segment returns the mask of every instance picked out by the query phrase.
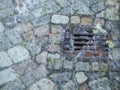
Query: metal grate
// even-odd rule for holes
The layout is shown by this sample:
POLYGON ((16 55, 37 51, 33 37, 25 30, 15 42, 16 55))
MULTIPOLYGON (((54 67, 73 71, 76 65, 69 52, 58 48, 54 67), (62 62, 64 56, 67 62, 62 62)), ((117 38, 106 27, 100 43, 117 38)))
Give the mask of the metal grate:
POLYGON ((105 41, 106 41, 108 37, 107 35, 99 34, 94 34, 93 32, 93 28, 89 26, 76 26, 72 27, 69 27, 71 28, 67 29, 64 35, 64 39, 63 44, 64 42, 63 49, 65 54, 69 54, 71 57, 71 55, 73 56, 79 53, 80 52, 84 52, 84 57, 89 58, 94 57, 92 56, 96 57, 100 57, 108 55, 107 54, 108 47, 107 46, 105 41))

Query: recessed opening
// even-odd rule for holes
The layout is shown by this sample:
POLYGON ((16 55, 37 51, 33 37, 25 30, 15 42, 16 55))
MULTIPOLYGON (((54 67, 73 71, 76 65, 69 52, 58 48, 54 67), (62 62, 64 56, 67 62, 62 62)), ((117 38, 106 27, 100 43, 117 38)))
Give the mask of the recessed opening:
POLYGON ((73 28, 73 27, 71 28, 69 27, 64 35, 64 43, 63 41, 64 45, 63 48, 65 55, 66 53, 71 55, 70 53, 78 55, 77 54, 77 53, 84 52, 84 57, 86 58, 90 58, 94 56, 95 57, 101 57, 107 55, 106 52, 108 47, 107 46, 105 43, 106 39, 107 39, 106 35, 101 34, 97 33, 99 34, 94 34, 92 30, 93 30, 93 28, 88 26, 80 26, 82 25, 78 26, 73 28), (67 34, 69 35, 66 35, 67 34))

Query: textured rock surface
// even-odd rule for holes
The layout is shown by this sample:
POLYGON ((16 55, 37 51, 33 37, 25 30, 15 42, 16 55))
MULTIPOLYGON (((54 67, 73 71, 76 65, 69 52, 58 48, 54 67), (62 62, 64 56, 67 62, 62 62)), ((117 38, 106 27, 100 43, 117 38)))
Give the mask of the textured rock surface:
POLYGON ((8 83, 7 85, 3 86, 4 87, 0 89, 2 90, 21 90, 25 89, 24 83, 23 85, 22 82, 18 79, 19 80, 15 80, 13 81, 8 83))
POLYGON ((76 79, 79 84, 82 84, 83 83, 88 79, 86 75, 82 72, 77 72, 75 76, 76 76, 76 79))
POLYGON ((95 90, 97 87, 98 90, 102 90, 100 89, 105 90, 103 89, 107 90, 111 90, 110 86, 109 81, 108 79, 104 77, 105 78, 100 78, 96 80, 91 81, 89 82, 89 86, 90 86, 92 90, 95 90))
POLYGON ((87 62, 79 62, 75 64, 77 65, 75 67, 76 71, 89 71, 90 67, 89 63, 87 62))
POLYGON ((17 46, 16 46, 8 50, 8 53, 11 58, 12 59, 14 63, 19 62, 26 60, 29 60, 30 59, 30 55, 28 51, 23 47, 19 45, 17 46))
POLYGON ((68 82, 63 86, 63 90, 76 90, 76 86, 75 86, 74 82, 70 81, 68 82))
POLYGON ((36 62, 44 64, 47 64, 47 56, 48 52, 42 52, 36 56, 36 62))
POLYGON ((120 10, 119 0, 0 0, 0 90, 119 90, 120 88, 120 30, 120 25, 119 8, 120 10), (99 31, 95 34, 94 31, 99 31), (75 49, 79 47, 79 49, 75 49))
POLYGON ((0 85, 4 84, 8 82, 13 81, 16 79, 17 79, 18 76, 15 72, 15 71, 10 68, 9 68, 5 70, 0 72, 0 85))
POLYGON ((77 23, 75 24, 80 23, 80 17, 76 16, 72 16, 70 20, 72 24, 73 23, 77 23))
POLYGON ((12 61, 10 57, 9 57, 7 52, 2 51, 1 53, 0 51, 0 67, 3 68, 1 67, 6 67, 12 65, 12 61))
POLYGON ((42 79, 37 82, 30 87, 30 90, 57 90, 57 88, 55 84, 50 80, 46 78, 42 79))
POLYGON ((49 26, 47 25, 43 25, 45 26, 41 26, 34 29, 34 34, 39 37, 44 36, 49 34, 49 26))
POLYGON ((5 29, 2 23, 0 21, 0 33, 3 33, 5 29))
POLYGON ((69 18, 67 16, 61 15, 53 15, 51 21, 52 23, 61 24, 65 24, 69 22, 69 18))

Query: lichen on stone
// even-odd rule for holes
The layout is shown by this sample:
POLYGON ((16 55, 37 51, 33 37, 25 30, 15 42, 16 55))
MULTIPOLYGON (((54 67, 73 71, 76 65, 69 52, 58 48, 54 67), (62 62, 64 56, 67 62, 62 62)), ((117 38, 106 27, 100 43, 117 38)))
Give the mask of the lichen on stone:
POLYGON ((115 46, 113 42, 109 40, 107 40, 106 43, 107 44, 109 48, 113 48, 115 46))
POLYGON ((98 23, 93 31, 93 33, 94 33, 97 34, 95 33, 107 34, 107 31, 101 27, 102 26, 98 23))

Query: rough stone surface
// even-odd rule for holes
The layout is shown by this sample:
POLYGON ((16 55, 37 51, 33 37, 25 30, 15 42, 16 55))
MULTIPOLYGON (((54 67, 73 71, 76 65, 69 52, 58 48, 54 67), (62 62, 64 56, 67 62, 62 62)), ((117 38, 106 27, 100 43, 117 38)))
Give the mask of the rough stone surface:
POLYGON ((12 61, 10 57, 8 56, 7 52, 3 51, 1 52, 0 53, 0 67, 3 68, 1 67, 6 67, 12 65, 12 61))
POLYGON ((99 63, 97 62, 93 62, 92 65, 92 70, 98 71, 99 69, 99 63))
POLYGON ((31 56, 35 56, 37 54, 41 51, 41 46, 38 40, 34 39, 32 41, 27 43, 26 46, 26 47, 30 52, 31 56))
POLYGON ((106 11, 106 18, 110 20, 119 20, 119 15, 118 17, 119 13, 118 15, 118 10, 115 8, 107 8, 106 11))
POLYGON ((86 25, 92 25, 92 18, 84 17, 81 19, 81 24, 86 25))
POLYGON ((117 5, 118 2, 119 4, 118 0, 106 0, 106 5, 109 6, 113 6, 117 5))
POLYGON ((52 23, 61 24, 65 24, 69 22, 69 18, 67 16, 61 15, 56 15, 58 14, 54 15, 53 14, 51 21, 52 23))
POLYGON ((20 32, 18 32, 13 29, 14 30, 9 30, 5 32, 6 35, 9 39, 12 44, 15 45, 22 42, 22 39, 19 33, 20 32))
POLYGON ((21 76, 22 76, 30 69, 36 68, 37 67, 36 63, 32 60, 26 60, 26 61, 13 65, 12 67, 16 72, 18 74, 21 76))
POLYGON ((76 71, 89 71, 90 70, 90 66, 88 62, 77 62, 75 67, 76 71))
POLYGON ((38 80, 42 78, 45 78, 47 75, 48 73, 49 75, 48 71, 47 71, 45 66, 43 65, 40 66, 36 68, 28 69, 26 73, 22 76, 22 82, 27 86, 29 86, 34 83, 38 80))
POLYGON ((96 88, 99 90, 111 90, 108 78, 104 77, 105 78, 100 78, 96 80, 91 81, 90 80, 89 85, 92 90, 96 90, 96 88))
POLYGON ((0 85, 4 84, 8 82, 13 81, 16 79, 17 79, 18 76, 13 69, 9 68, 8 69, 4 69, 6 70, 0 72, 0 85))
POLYGON ((34 29, 34 34, 39 37, 44 36, 49 34, 49 26, 48 25, 44 25, 39 27, 38 27, 34 29))
POLYGON ((14 14, 14 12, 13 8, 3 8, 5 9, 0 9, 0 14, 1 12, 0 16, 0 20, 1 20, 9 16, 14 14))
POLYGON ((120 49, 118 48, 113 48, 115 49, 111 50, 111 59, 114 60, 120 60, 120 49))
POLYGON ((120 75, 119 77, 120 74, 116 73, 118 72, 109 72, 109 77, 112 81, 110 85, 111 85, 111 89, 113 90, 116 89, 114 90, 119 90, 120 86, 119 87, 120 79, 120 75), (115 84, 115 88, 114 86, 115 84))
MULTIPOLYGON (((60 11, 60 6, 54 1, 51 0, 51 1, 46 2, 46 6, 48 6, 49 10, 48 13, 56 13, 59 9, 60 11)), ((47 7, 45 7, 45 8, 46 8, 47 7)))
POLYGON ((101 11, 100 13, 96 14, 96 17, 100 18, 104 18, 106 13, 104 12, 106 11, 101 11))
POLYGON ((50 14, 46 15, 37 19, 35 19, 32 21, 33 25, 34 26, 38 26, 48 24, 50 21, 50 15, 48 15, 50 14))
POLYGON ((56 34, 61 32, 62 31, 62 27, 59 25, 52 25, 51 28, 51 33, 52 33, 56 34))
POLYGON ((46 4, 39 8, 33 10, 32 13, 36 18, 37 18, 49 13, 53 13, 57 12, 60 8, 55 2, 51 0, 51 1, 46 2, 46 4))
POLYGON ((23 38, 27 41, 30 41, 34 39, 35 37, 33 33, 33 31, 28 31, 30 32, 27 32, 23 34, 23 38))
POLYGON ((80 23, 80 17, 78 16, 72 16, 70 19, 71 23, 78 24, 76 23, 80 23))
POLYGON ((62 60, 50 59, 48 63, 48 67, 49 69, 53 69, 57 70, 62 69, 62 60))
POLYGON ((8 50, 8 53, 11 58, 12 59, 14 63, 19 62, 26 60, 29 60, 30 59, 30 55, 29 52, 22 46, 18 45, 8 50))
POLYGON ((78 83, 81 84, 85 82, 88 78, 83 72, 77 72, 75 76, 78 83))
POLYGON ((52 44, 50 45, 48 50, 51 52, 60 52, 60 46, 55 44, 52 44))
POLYGON ((73 63, 75 62, 71 61, 64 61, 63 67, 66 69, 73 69, 73 63))
POLYGON ((98 23, 103 26, 104 26, 105 22, 104 19, 101 19, 97 18, 96 20, 95 18, 95 23, 93 24, 97 25, 98 23))
POLYGON ((59 44, 60 43, 62 38, 61 35, 62 34, 50 34, 49 37, 49 43, 55 44, 53 43, 59 44))
POLYGON ((38 81, 30 87, 30 90, 57 90, 57 86, 50 80, 46 78, 44 78, 38 81))
POLYGON ((70 5, 70 1, 69 3, 68 0, 60 1, 62 0, 56 0, 57 3, 59 3, 61 7, 65 7, 70 5))
POLYGON ((20 33, 22 33, 30 31, 33 29, 33 25, 32 24, 28 22, 29 23, 21 23, 17 24, 15 28, 14 29, 20 33))
POLYGON ((9 40, 4 34, 0 34, 0 51, 9 49, 12 45, 11 44, 9 40))
POLYGON ((104 8, 105 10, 104 1, 101 1, 96 4, 91 6, 91 8, 94 12, 98 12, 103 10, 104 8))
POLYGON ((0 21, 0 33, 3 33, 5 29, 2 23, 0 21))
POLYGON ((119 6, 119 0, 0 0, 0 90, 119 90, 120 88, 120 29, 119 6), (95 30, 101 32, 95 34, 95 30), (73 46, 80 47, 79 50, 73 46), (109 46, 112 44, 112 48, 109 46), (74 31, 77 30, 78 32, 74 31))
POLYGON ((63 86, 63 90, 76 90, 76 87, 73 81, 70 81, 68 82, 63 86))
POLYGON ((87 84, 83 84, 81 85, 79 90, 90 90, 87 84))
POLYGON ((72 7, 74 6, 70 7, 66 7, 60 10, 58 13, 61 14, 65 15, 74 14, 75 11, 74 11, 72 7))
POLYGON ((116 60, 118 61, 113 61, 109 64, 109 68, 113 71, 117 71, 120 72, 120 71, 119 67, 120 69, 119 63, 120 65, 120 60, 116 60))
POLYGON ((46 51, 42 52, 36 56, 36 62, 38 63, 45 64, 46 66, 47 62, 47 56, 48 52, 44 52, 46 51))
POLYGON ((94 13, 88 8, 89 7, 82 2, 80 1, 74 4, 72 5, 74 6, 72 6, 75 11, 76 9, 78 14, 87 15, 92 15, 94 13))
POLYGON ((60 59, 60 55, 58 54, 53 54, 49 53, 48 55, 48 59, 60 59))
POLYGON ((50 78, 56 83, 60 83, 58 84, 69 81, 71 77, 71 73, 67 72, 63 73, 55 73, 50 75, 50 78))
POLYGON ((95 71, 108 71, 108 65, 107 64, 102 62, 98 63, 99 62, 93 62, 92 65, 92 70, 95 71))
POLYGON ((93 73, 89 72, 91 73, 86 73, 87 77, 88 75, 89 80, 94 80, 98 78, 101 78, 107 75, 106 74, 105 72, 95 72, 93 73))
POLYGON ((12 28, 16 26, 17 22, 16 21, 16 17, 10 16, 8 17, 3 19, 3 25, 4 23, 5 27, 10 28, 12 28))
POLYGON ((6 85, 1 88, 1 90, 21 90, 25 89, 25 87, 19 79, 15 80, 6 84, 6 85))

